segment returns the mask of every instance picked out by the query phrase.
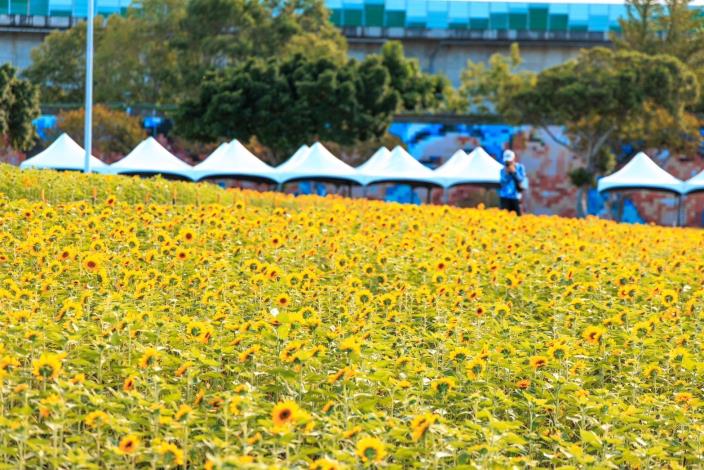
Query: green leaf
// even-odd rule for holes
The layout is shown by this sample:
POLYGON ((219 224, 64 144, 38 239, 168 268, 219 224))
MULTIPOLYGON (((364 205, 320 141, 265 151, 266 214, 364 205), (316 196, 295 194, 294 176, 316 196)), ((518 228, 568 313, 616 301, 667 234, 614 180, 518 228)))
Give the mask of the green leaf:
POLYGON ((580 432, 580 436, 581 440, 590 445, 598 449, 602 447, 603 444, 602 441, 597 434, 592 431, 582 429, 580 432))

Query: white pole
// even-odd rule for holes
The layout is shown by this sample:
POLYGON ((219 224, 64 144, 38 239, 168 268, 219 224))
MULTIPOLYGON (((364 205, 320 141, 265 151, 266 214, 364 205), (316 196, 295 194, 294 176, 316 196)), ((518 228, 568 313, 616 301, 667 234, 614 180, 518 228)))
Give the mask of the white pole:
POLYGON ((85 149, 84 172, 89 174, 91 170, 91 163, 90 159, 92 151, 92 107, 93 101, 92 97, 93 85, 93 39, 94 7, 94 0, 87 0, 88 6, 87 31, 86 50, 85 104, 84 105, 85 112, 84 143, 85 149))

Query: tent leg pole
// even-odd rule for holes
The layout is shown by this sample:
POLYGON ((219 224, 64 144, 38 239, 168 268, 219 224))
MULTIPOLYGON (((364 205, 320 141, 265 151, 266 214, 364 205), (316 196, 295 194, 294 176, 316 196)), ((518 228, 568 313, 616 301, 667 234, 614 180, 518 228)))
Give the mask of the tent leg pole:
POLYGON ((619 201, 618 218, 617 222, 622 222, 625 204, 625 199, 623 195, 619 195, 619 201))
POLYGON ((362 187, 362 197, 366 199, 367 198, 367 194, 368 186, 367 187, 366 185, 362 187))
POLYGON ((683 213, 682 215, 683 207, 683 195, 679 195, 678 197, 677 214, 677 222, 676 222, 678 227, 682 227, 683 225, 683 213))
POLYGON ((427 190, 426 203, 429 204, 431 203, 432 187, 428 185, 427 190))
POLYGON ((350 183, 348 186, 348 197, 351 198, 352 198, 352 186, 350 183))

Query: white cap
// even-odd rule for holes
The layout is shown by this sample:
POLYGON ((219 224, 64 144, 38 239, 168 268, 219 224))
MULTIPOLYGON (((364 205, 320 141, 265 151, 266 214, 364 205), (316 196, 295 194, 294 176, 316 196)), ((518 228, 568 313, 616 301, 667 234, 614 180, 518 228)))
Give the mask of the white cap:
POLYGON ((503 156, 503 161, 506 162, 510 162, 514 161, 516 156, 514 152, 512 150, 508 149, 504 151, 503 156))

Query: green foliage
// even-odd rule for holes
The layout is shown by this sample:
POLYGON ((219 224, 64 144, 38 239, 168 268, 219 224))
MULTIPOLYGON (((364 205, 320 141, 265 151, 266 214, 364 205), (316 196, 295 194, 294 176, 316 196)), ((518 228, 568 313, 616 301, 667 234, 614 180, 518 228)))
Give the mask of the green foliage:
POLYGON ((24 150, 31 148, 35 141, 36 135, 32 122, 39 114, 39 102, 38 89, 28 81, 17 77, 15 68, 8 64, 3 64, 0 68, 0 139, 6 139, 13 148, 24 150))
POLYGON ((3 199, 25 199, 33 201, 46 201, 50 203, 59 203, 71 201, 91 201, 94 197, 98 201, 105 201, 111 197, 133 204, 147 203, 164 204, 230 203, 232 200, 228 192, 214 184, 185 182, 166 180, 161 177, 144 178, 135 176, 91 174, 76 172, 31 169, 19 170, 16 166, 0 163, 0 205, 3 199))
MULTIPOLYGON (((177 88, 176 57, 165 45, 163 37, 158 37, 160 29, 156 20, 144 12, 142 17, 132 13, 127 17, 113 15, 106 20, 97 16, 94 25, 94 101, 98 103, 160 103, 169 99, 177 88)), ((84 96, 85 72, 85 45, 86 23, 82 22, 69 30, 51 32, 42 44, 32 50, 32 65, 23 73, 34 83, 41 87, 43 103, 82 103, 84 96)))
POLYGON ((372 56, 362 62, 350 61, 341 65, 325 58, 312 60, 300 54, 286 59, 250 59, 235 66, 209 72, 203 83, 198 97, 182 104, 178 116, 179 132, 188 137, 203 140, 214 140, 220 138, 235 138, 247 142, 253 137, 273 151, 275 159, 279 160, 306 141, 325 140, 346 144, 383 136, 398 105, 398 96, 390 87, 388 74, 379 57, 372 56))
POLYGON ((667 133, 656 133, 660 143, 679 145, 685 136, 696 142, 698 131, 687 116, 686 108, 697 101, 699 86, 696 76, 675 57, 664 55, 649 56, 638 52, 595 48, 581 51, 576 59, 543 71, 536 75, 515 71, 520 62, 515 48, 513 58, 492 57, 489 68, 470 63, 463 77, 463 92, 476 105, 492 104, 496 112, 509 122, 534 124, 551 133, 550 125, 565 126, 569 142, 555 140, 586 159, 586 172, 594 175, 602 166, 599 156, 609 148, 624 140, 632 141, 636 139, 647 144, 653 128, 667 122, 672 124, 667 133), (661 116, 657 121, 651 118, 656 111, 661 116))
MULTIPOLYGON (((126 16, 115 15, 106 20, 101 17, 95 19, 94 96, 96 102, 166 104, 179 102, 183 97, 191 95, 209 69, 233 64, 250 57, 287 57, 300 53, 313 57, 323 57, 338 62, 344 62, 347 53, 344 37, 329 21, 328 14, 320 0, 275 0, 264 2, 241 0, 143 0, 139 9, 131 9, 126 16)), ((69 30, 53 32, 32 53, 33 64, 25 72, 27 77, 40 86, 45 103, 80 103, 83 98, 84 74, 85 22, 69 30)))
MULTIPOLYGON (((83 95, 83 85, 85 81, 85 42, 86 24, 82 22, 67 31, 55 31, 49 34, 40 45, 34 48, 31 53, 32 63, 23 73, 32 82, 40 87, 43 103, 81 102, 83 95)), ((102 18, 98 17, 95 23, 95 42, 99 47, 103 29, 100 24, 102 18)), ((100 70, 100 64, 96 63, 96 70, 100 70)), ((101 87, 96 85, 96 91, 100 92, 101 87)))
MULTIPOLYGON (((704 18, 699 10, 692 7, 691 0, 667 0, 663 2, 656 0, 629 0, 627 17, 620 21, 621 34, 613 35, 612 39, 617 49, 635 51, 651 55, 662 54, 675 57, 688 66, 697 75, 700 86, 704 85, 704 18)), ((704 94, 700 93, 700 99, 693 106, 699 113, 704 109, 704 94)))
POLYGON ((586 168, 582 167, 572 170, 569 174, 569 178, 573 185, 577 187, 589 186, 593 186, 595 177, 593 173, 586 168))
MULTIPOLYGON (((140 142, 146 137, 145 132, 141 125, 139 118, 133 117, 121 111, 110 109, 102 105, 96 105, 93 109, 93 154, 99 157, 108 157, 112 154, 119 155, 124 155, 128 153, 140 142)), ((81 109, 61 112, 58 116, 58 131, 67 133, 75 138, 79 145, 83 146, 83 135, 85 111, 81 109)))
POLYGON ((511 47, 509 55, 495 54, 490 57, 488 65, 481 62, 476 63, 469 60, 466 69, 462 72, 460 91, 460 95, 465 99, 470 110, 479 114, 489 114, 496 113, 511 122, 519 122, 522 117, 513 106, 513 96, 522 90, 532 87, 535 82, 535 73, 519 70, 522 60, 518 44, 514 43, 511 47))
POLYGON ((391 85, 399 94, 401 101, 401 110, 415 112, 436 110, 442 107, 445 96, 452 89, 448 79, 441 75, 435 75, 423 73, 417 59, 409 59, 405 57, 403 46, 399 41, 389 41, 383 45, 381 52, 382 62, 387 69, 391 78, 391 85))
MULTIPOLYGON (((686 106, 696 102, 698 95, 698 84, 695 75, 687 67, 674 57, 662 55, 648 56, 640 53, 597 48, 583 51, 577 60, 546 70, 538 75, 535 86, 515 95, 516 105, 526 122, 546 127, 550 123, 564 124, 571 139, 573 148, 587 158, 587 169, 592 172, 596 170, 597 156, 604 147, 623 139, 647 139, 647 129, 652 124, 647 121, 649 109, 657 109, 666 114, 677 117, 684 115, 686 106)), ((672 129, 671 140, 680 140, 684 133, 696 133, 695 129, 681 129, 672 129)), ((675 118, 675 123, 682 123, 681 119, 675 118)))

